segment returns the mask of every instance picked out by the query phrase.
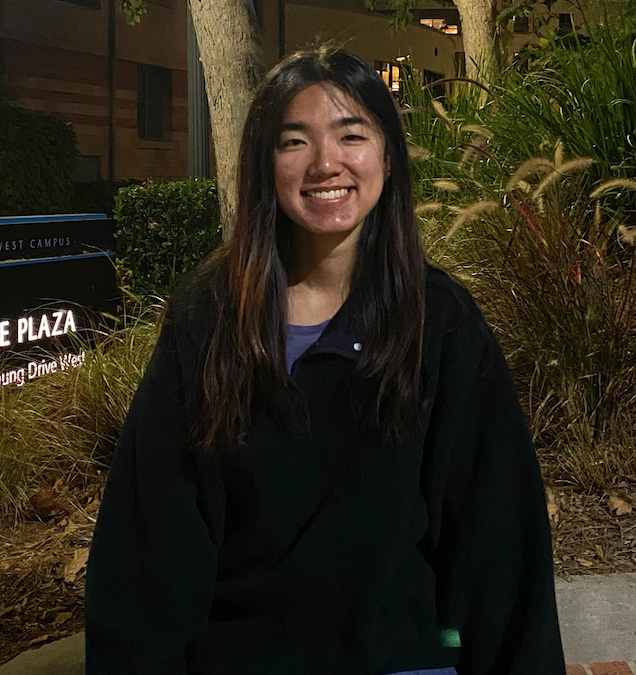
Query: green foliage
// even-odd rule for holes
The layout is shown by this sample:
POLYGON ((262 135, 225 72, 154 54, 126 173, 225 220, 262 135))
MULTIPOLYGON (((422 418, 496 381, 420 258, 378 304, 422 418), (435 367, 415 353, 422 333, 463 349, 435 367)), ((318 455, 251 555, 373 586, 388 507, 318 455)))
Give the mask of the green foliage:
POLYGON ((77 155, 75 134, 71 128, 57 117, 11 105, 0 104, 0 215, 18 215, 64 213, 72 212, 72 183, 77 167, 77 155))
POLYGON ((147 6, 145 0, 120 0, 120 8, 128 25, 133 26, 137 24, 141 21, 141 17, 147 12, 147 6))
MULTIPOLYGON (((157 336, 156 321, 161 308, 157 306, 148 310, 144 316, 124 321, 125 325, 108 335, 97 335, 95 347, 86 350, 86 362, 82 366, 65 370, 26 382, 22 387, 11 385, 0 387, 0 516, 19 513, 28 506, 27 500, 30 495, 62 478, 64 482, 88 480, 96 471, 108 465, 132 398, 153 348, 157 336)), ((9 364, 0 362, 3 372, 9 368, 9 364)))
POLYGON ((502 9, 497 16, 497 22, 500 26, 505 27, 509 21, 515 18, 529 16, 536 3, 536 0, 514 0, 509 6, 502 9))
POLYGON ((634 35, 607 25, 598 28, 586 41, 576 34, 570 38, 555 38, 536 48, 522 65, 518 62, 506 71, 496 86, 496 103, 484 111, 483 122, 493 130, 498 158, 511 169, 530 157, 543 154, 560 140, 573 155, 595 158, 595 165, 589 175, 592 181, 613 175, 632 176, 636 168, 636 59, 634 53, 634 35))
POLYGON ((130 289, 135 295, 164 297, 170 293, 183 275, 194 267, 198 261, 221 242, 220 220, 215 180, 191 179, 183 182, 151 183, 121 189, 115 199, 114 217, 116 221, 117 252, 126 269, 130 271, 130 289))
POLYGON ((561 477, 586 488, 593 484, 603 488, 635 472, 636 404, 636 257, 634 215, 636 200, 636 164, 633 153, 636 101, 633 44, 626 33, 605 26, 591 36, 588 43, 555 39, 547 43, 539 59, 525 73, 511 69, 496 79, 489 95, 474 83, 462 82, 447 96, 444 107, 420 87, 415 72, 406 88, 404 124, 409 138, 423 239, 430 256, 464 281, 475 294, 504 347, 539 448, 559 453, 561 477))
MULTIPOLYGON (((483 111, 492 95, 491 91, 477 82, 464 78, 454 78, 444 99, 436 99, 430 86, 421 87, 421 75, 409 64, 403 66, 403 88, 404 94, 403 121, 411 156, 415 195, 418 200, 435 200, 439 195, 439 190, 436 186, 436 180, 450 179, 458 183, 457 193, 459 197, 467 193, 461 187, 465 180, 472 195, 480 183, 476 173, 476 164, 481 172, 487 171, 490 163, 497 165, 497 161, 490 152, 489 145, 493 133, 483 125, 483 111)), ((493 177, 489 174, 485 179, 488 185, 492 184, 493 177)))
MULTIPOLYGON (((411 11, 414 7, 414 0, 391 0, 389 6, 393 12, 391 24, 394 29, 403 28, 412 22, 413 16, 411 11)), ((377 5, 377 0, 365 0, 364 3, 365 8, 374 11, 377 5)))

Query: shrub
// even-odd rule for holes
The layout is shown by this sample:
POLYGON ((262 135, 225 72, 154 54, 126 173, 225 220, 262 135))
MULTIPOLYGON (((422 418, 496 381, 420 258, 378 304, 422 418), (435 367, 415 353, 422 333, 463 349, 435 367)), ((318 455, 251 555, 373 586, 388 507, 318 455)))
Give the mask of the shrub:
POLYGON ((72 182, 77 168, 77 155, 75 134, 67 124, 57 117, 3 103, 0 107, 0 215, 17 215, 67 213, 72 211, 72 182))
POLYGON ((221 234, 216 184, 213 180, 191 179, 183 182, 151 183, 121 189, 116 197, 113 215, 116 221, 117 253, 130 273, 130 291, 139 296, 157 295, 164 297, 170 293, 183 275, 195 266, 198 261, 221 242, 221 234))

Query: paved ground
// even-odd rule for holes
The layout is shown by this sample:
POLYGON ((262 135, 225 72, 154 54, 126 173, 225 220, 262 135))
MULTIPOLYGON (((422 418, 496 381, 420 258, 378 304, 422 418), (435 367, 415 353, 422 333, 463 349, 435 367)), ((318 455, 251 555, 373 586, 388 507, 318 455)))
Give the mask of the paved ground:
MULTIPOLYGON (((558 607, 566 661, 568 665, 568 675, 636 675, 636 573, 575 577, 569 582, 558 579, 556 583, 558 607)), ((22 654, 0 668, 0 675, 83 675, 83 633, 22 654)))
MULTIPOLYGON (((594 662, 636 661, 636 573, 574 577, 570 583, 557 578, 556 584, 558 608, 566 661, 570 664, 590 664, 594 662)), ((604 671, 603 675, 610 675, 604 671)))
POLYGON ((84 635, 82 633, 77 635, 54 642, 21 654, 0 668, 1 675, 84 675, 84 635))

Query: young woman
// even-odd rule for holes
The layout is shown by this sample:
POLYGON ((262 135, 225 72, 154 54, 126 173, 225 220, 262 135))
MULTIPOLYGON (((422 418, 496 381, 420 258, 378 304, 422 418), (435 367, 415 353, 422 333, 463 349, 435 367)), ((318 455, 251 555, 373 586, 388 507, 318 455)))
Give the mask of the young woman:
POLYGON ((202 265, 173 297, 155 352, 133 402, 112 465, 94 537, 86 588, 87 675, 382 675, 405 672, 470 675, 563 675, 565 671, 555 604, 550 535, 541 478, 526 424, 500 349, 467 291, 424 260, 414 216, 405 141, 394 100, 372 68, 351 53, 320 50, 293 55, 271 72, 250 110, 241 147, 237 224, 232 245, 202 265))

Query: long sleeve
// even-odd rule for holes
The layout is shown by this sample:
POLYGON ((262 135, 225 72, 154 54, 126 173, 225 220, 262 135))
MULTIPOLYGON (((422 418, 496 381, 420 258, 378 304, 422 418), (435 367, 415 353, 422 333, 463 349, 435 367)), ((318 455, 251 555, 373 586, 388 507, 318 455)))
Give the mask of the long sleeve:
POLYGON ((458 675, 564 675, 565 669, 555 601, 551 541, 543 485, 533 444, 505 360, 495 339, 475 309, 462 327, 447 335, 440 366, 439 384, 428 437, 435 460, 443 469, 438 473, 431 471, 430 479, 437 482, 429 488, 437 491, 437 507, 429 545, 437 577, 437 606, 439 627, 459 645, 458 675))
MULTIPOLYGON (((194 459, 187 442, 187 424, 185 420, 183 377, 173 323, 166 319, 158 344, 131 406, 113 459, 94 535, 88 566, 86 590, 86 675, 178 675, 187 673, 186 662, 188 647, 205 626, 211 605, 215 579, 220 532, 204 520, 197 505, 197 482, 194 459)), ((219 478, 219 485, 208 488, 218 490, 220 509, 223 503, 223 485, 219 478)))

